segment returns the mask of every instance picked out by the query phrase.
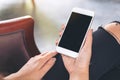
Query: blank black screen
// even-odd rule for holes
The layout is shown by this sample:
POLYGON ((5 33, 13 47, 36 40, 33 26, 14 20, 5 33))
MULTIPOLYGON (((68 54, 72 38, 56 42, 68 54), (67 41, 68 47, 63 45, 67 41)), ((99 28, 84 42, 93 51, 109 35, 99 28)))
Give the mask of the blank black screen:
POLYGON ((65 30, 61 39, 59 45, 60 46, 67 49, 77 52, 79 52, 79 50, 85 35, 91 21, 92 17, 90 16, 85 15, 76 13, 74 12, 72 12, 72 14, 69 20, 65 30))

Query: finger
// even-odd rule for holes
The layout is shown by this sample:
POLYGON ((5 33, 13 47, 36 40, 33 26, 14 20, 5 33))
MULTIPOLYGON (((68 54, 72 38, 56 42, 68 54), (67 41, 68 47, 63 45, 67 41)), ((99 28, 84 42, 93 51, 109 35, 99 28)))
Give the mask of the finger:
POLYGON ((59 37, 61 37, 63 33, 63 31, 61 32, 59 32, 59 37))
POLYGON ((57 46, 59 42, 59 41, 57 38, 56 43, 57 46))
POLYGON ((36 59, 46 58, 50 58, 55 56, 57 53, 56 51, 52 51, 48 52, 45 52, 41 54, 35 56, 36 59))
POLYGON ((60 30, 59 33, 60 38, 61 37, 65 28, 65 25, 62 25, 60 30))
POLYGON ((60 32, 64 30, 65 29, 65 25, 63 24, 62 24, 60 32))
POLYGON ((51 52, 46 52, 48 53, 43 56, 42 57, 48 61, 48 60, 53 57, 58 53, 55 51, 49 51, 51 52))
POLYGON ((45 55, 40 57, 39 60, 39 68, 41 68, 46 62, 57 54, 57 52, 55 51, 51 51, 53 52, 49 52, 45 54, 45 55))
POLYGON ((88 49, 90 49, 92 45, 92 34, 93 30, 91 29, 89 29, 87 33, 87 34, 84 46, 83 48, 86 47, 88 49))
POLYGON ((43 56, 49 52, 45 52, 40 54, 39 54, 31 58, 33 58, 37 60, 41 58, 43 56))
POLYGON ((88 66, 90 61, 91 56, 92 44, 92 30, 89 30, 87 34, 85 43, 79 54, 79 55, 76 59, 76 61, 79 61, 77 62, 83 65, 81 66, 88 66))
MULTIPOLYGON (((64 23, 61 27, 61 30, 59 32, 59 37, 61 37, 65 28, 65 27, 64 23)), ((58 45, 59 39, 56 40, 56 45, 58 45)))
POLYGON ((51 58, 40 70, 40 72, 39 72, 42 77, 48 72, 55 63, 56 59, 57 58, 51 58))
POLYGON ((49 52, 45 52, 40 55, 43 56, 47 54, 49 52))

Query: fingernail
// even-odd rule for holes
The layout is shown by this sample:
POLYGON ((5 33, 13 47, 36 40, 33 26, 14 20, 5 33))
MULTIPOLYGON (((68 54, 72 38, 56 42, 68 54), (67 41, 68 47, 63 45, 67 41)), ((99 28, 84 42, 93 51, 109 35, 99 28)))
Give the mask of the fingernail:
POLYGON ((93 32, 93 29, 90 30, 93 32))
POLYGON ((93 29, 91 28, 88 30, 93 31, 93 29))

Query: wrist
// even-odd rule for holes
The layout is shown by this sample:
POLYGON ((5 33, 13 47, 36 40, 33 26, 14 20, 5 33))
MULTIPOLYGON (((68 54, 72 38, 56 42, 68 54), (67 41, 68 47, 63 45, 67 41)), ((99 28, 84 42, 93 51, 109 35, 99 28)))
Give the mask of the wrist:
POLYGON ((77 70, 76 72, 70 73, 70 77, 69 80, 89 80, 89 69, 80 69, 79 71, 77 70))
POLYGON ((87 73, 83 73, 79 74, 74 74, 70 75, 70 79, 68 80, 89 80, 89 74, 87 73))

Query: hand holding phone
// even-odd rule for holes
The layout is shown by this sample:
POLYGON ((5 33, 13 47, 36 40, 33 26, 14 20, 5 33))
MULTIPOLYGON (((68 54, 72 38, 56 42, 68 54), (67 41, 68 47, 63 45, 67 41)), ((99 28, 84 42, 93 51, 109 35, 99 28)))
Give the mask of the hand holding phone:
POLYGON ((74 58, 78 56, 79 51, 83 44, 85 39, 86 34, 89 28, 91 23, 94 16, 94 12, 78 8, 73 8, 72 12, 67 24, 62 36, 59 42, 59 43, 56 48, 57 52, 58 52, 65 55, 72 57, 74 57, 74 58))

